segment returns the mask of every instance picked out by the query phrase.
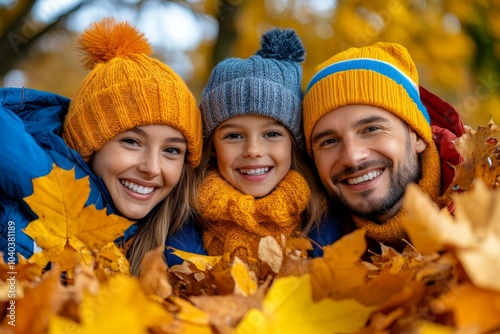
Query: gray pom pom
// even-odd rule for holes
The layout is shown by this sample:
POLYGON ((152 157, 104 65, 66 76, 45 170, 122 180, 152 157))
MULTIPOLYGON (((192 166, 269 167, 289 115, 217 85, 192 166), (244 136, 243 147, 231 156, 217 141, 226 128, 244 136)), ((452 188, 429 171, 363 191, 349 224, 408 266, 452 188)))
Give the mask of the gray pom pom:
POLYGON ((304 61, 305 51, 301 40, 294 29, 284 29, 274 28, 264 33, 261 38, 261 49, 257 51, 256 55, 258 55, 264 58, 273 58, 279 60, 283 60, 296 62, 300 62, 304 61))

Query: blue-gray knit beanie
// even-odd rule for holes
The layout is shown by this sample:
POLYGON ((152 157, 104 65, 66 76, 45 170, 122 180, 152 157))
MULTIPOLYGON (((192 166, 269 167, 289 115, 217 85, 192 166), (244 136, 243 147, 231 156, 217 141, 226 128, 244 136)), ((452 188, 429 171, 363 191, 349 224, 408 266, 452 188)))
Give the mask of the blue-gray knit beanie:
POLYGON ((305 52, 302 42, 294 30, 274 28, 261 35, 261 49, 248 59, 232 58, 225 59, 215 66, 203 92, 200 107, 203 123, 203 133, 205 140, 219 124, 232 117, 252 114, 270 117, 276 119, 288 128, 299 145, 303 143, 301 106, 303 94, 301 89, 302 67, 300 63, 304 60, 305 52))

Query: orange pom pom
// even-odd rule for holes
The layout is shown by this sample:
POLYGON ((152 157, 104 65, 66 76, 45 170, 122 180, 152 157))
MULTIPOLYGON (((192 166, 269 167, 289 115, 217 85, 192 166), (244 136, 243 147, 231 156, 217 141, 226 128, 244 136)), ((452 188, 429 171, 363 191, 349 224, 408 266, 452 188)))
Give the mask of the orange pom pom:
POLYGON ((105 18, 90 25, 77 40, 77 49, 85 54, 84 63, 83 68, 91 70, 97 63, 104 63, 116 57, 125 57, 132 54, 143 54, 150 55, 152 52, 151 46, 143 34, 135 27, 124 21, 118 22, 113 18, 105 18))

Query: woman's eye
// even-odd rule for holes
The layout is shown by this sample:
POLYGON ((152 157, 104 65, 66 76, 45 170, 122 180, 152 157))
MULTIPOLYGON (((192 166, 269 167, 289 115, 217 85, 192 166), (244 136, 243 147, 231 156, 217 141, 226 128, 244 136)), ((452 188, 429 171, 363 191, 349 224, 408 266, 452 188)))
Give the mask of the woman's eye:
POLYGON ((125 138, 120 141, 122 142, 129 145, 138 145, 139 143, 136 139, 130 138, 125 138))
POLYGON ((174 147, 169 147, 164 150, 166 153, 175 155, 182 154, 183 151, 181 149, 174 147))

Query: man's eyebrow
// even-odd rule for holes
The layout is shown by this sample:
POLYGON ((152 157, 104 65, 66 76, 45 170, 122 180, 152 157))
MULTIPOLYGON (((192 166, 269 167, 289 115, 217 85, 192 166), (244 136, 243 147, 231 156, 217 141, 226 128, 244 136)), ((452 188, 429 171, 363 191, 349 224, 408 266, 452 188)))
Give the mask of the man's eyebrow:
MULTIPOLYGON (((389 121, 385 118, 380 116, 374 115, 375 116, 371 116, 355 121, 354 123, 350 124, 350 127, 357 127, 378 122, 388 123, 389 121)), ((315 142, 321 138, 327 136, 335 135, 338 133, 334 130, 332 129, 328 129, 326 130, 318 133, 313 136, 311 140, 313 142, 315 142)))
POLYGON ((383 117, 375 115, 358 120, 351 125, 351 127, 356 127, 364 125, 369 124, 376 122, 381 122, 388 123, 389 121, 389 120, 383 117))
POLYGON ((337 134, 337 132, 331 129, 327 129, 327 130, 320 132, 316 134, 312 137, 312 142, 316 142, 318 140, 323 137, 337 134))

